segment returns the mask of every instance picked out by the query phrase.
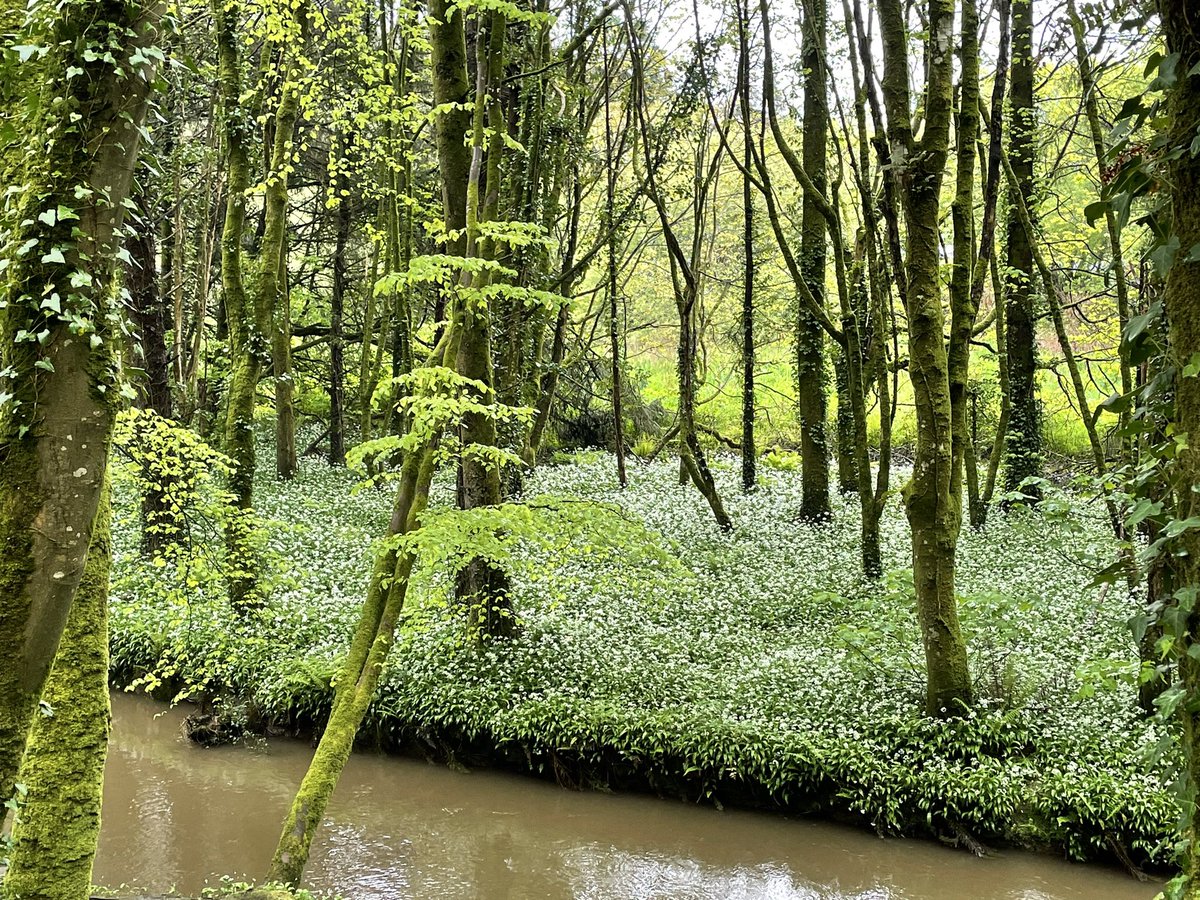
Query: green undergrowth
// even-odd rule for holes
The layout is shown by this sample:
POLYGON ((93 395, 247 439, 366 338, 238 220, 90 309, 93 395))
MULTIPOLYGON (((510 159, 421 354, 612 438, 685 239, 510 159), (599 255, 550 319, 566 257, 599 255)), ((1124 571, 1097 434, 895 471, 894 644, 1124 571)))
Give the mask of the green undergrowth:
MULTIPOLYGON (((716 459, 714 469, 735 527, 721 534, 698 493, 678 485, 676 460, 631 465, 630 488, 617 492, 611 456, 584 452, 564 464, 544 466, 526 482, 526 496, 572 501, 618 504, 622 515, 603 514, 603 540, 576 526, 549 540, 509 542, 507 563, 522 631, 516 640, 478 646, 465 638, 466 611, 448 598, 449 580, 439 567, 417 567, 405 622, 363 730, 363 739, 467 763, 489 760, 579 785, 650 788, 665 794, 854 818, 884 833, 924 834, 1053 849, 1080 860, 1127 852, 1138 864, 1166 864, 1176 820, 1172 756, 1161 752, 1167 729, 1136 711, 1136 657, 1126 624, 1138 601, 1090 586, 1093 574, 1114 559, 1098 510, 1082 504, 1064 519, 995 511, 986 530, 962 535, 960 557, 961 610, 981 703, 969 717, 942 722, 922 718, 922 656, 914 617, 906 524, 896 501, 889 505, 881 534, 888 577, 878 586, 859 579, 856 501, 836 497, 834 521, 821 528, 799 522, 800 474, 767 466, 756 493, 738 491, 736 460, 716 459)), ((172 565, 153 566, 137 556, 137 504, 126 483, 117 524, 112 606, 112 676, 116 686, 181 687, 224 705, 226 713, 296 726, 319 725, 331 702, 330 682, 357 615, 374 545, 386 526, 391 497, 387 490, 355 490, 355 475, 307 460, 293 483, 259 480, 257 513, 267 521, 267 606, 239 614, 229 608, 219 577, 194 566, 181 584, 172 565)), ((435 484, 435 507, 451 502, 452 483, 435 484)))

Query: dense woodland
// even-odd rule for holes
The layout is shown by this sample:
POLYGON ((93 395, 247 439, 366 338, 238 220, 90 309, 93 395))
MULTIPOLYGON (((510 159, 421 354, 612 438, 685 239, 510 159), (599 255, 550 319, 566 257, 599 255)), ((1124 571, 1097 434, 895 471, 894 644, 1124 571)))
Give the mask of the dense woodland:
POLYGON ((0 792, 15 823, 2 848, 4 898, 88 898, 107 740, 109 685, 197 703, 193 726, 215 741, 267 723, 320 737, 266 875, 274 885, 299 886, 315 832, 358 735, 402 751, 417 739, 558 779, 856 818, 877 830, 1047 849, 1165 875, 1167 897, 1200 897, 1200 609, 1200 175, 1200 9, 1190 0, 727 0, 563 0, 211 0, 10 0, 0 8, 0 162, 4 175, 0 305, 0 792))

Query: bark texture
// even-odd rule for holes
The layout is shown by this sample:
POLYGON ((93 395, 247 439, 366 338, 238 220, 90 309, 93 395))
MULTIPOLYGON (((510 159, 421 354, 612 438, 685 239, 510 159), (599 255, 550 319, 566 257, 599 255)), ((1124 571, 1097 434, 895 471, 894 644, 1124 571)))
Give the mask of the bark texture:
MULTIPOLYGON (((824 329, 804 304, 798 301, 795 325, 795 349, 797 388, 797 405, 801 434, 802 496, 801 515, 812 522, 830 518, 829 478, 830 455, 827 431, 827 372, 824 329)), ((804 0, 801 54, 805 75, 802 164, 817 191, 825 193, 827 179, 826 166, 829 116, 826 101, 826 0, 804 0)), ((801 273, 810 292, 819 303, 824 303, 826 258, 826 221, 816 197, 805 191, 802 209, 799 261, 801 273)), ((839 476, 843 487, 855 488, 852 457, 839 454, 839 476)), ((839 410, 848 407, 839 381, 839 410)), ((844 365, 838 374, 844 374, 844 365)))
POLYGON ((1034 70, 1032 54, 1033 22, 1032 0, 1013 0, 1009 155, 1017 183, 1009 185, 1005 293, 1007 332, 1006 339, 1010 405, 1005 454, 1005 487, 1014 492, 1026 478, 1041 477, 1043 470, 1041 419, 1036 380, 1037 324, 1032 236, 1026 232, 1015 209, 1019 203, 1027 202, 1032 217, 1036 215, 1034 172, 1035 141, 1034 70))
MULTIPOLYGON (((311 844, 352 748, 357 731, 375 694, 381 673, 393 643, 396 625, 403 607, 414 558, 411 552, 393 547, 378 557, 349 651, 339 671, 331 714, 312 760, 288 812, 270 868, 269 880, 298 886, 308 860, 311 844)), ((388 531, 390 537, 416 530, 420 514, 424 510, 434 469, 434 453, 431 446, 409 454, 402 467, 401 478, 388 531)))
MULTIPOLYGON (((1168 99, 1171 145, 1182 151, 1169 165, 1169 181, 1172 191, 1172 231, 1183 248, 1167 276, 1164 299, 1169 325, 1169 343, 1176 370, 1175 427, 1187 436, 1186 446, 1178 454, 1176 518, 1184 519, 1200 515, 1200 375, 1184 375, 1184 369, 1200 355, 1200 261, 1183 261, 1188 249, 1200 244, 1200 160, 1193 143, 1200 121, 1200 75, 1190 74, 1200 62, 1200 16, 1191 0, 1161 0, 1159 5, 1168 51, 1180 54, 1178 65, 1179 80, 1168 99)), ((1182 534, 1172 556, 1169 576, 1172 588, 1192 595, 1185 601, 1177 595, 1176 601, 1187 610, 1178 650, 1180 682, 1187 696, 1179 707, 1182 724, 1185 766, 1185 835, 1189 845, 1184 861, 1184 896, 1190 900, 1200 897, 1200 809, 1195 802, 1200 781, 1200 660, 1193 656, 1200 630, 1200 616, 1195 591, 1200 582, 1200 531, 1194 528, 1182 534)))
MULTIPOLYGON (((258 303, 249 296, 243 278, 243 243, 246 221, 246 193, 250 186, 251 114, 242 106, 242 82, 239 46, 240 3, 211 0, 218 59, 218 96, 220 101, 227 183, 226 211, 221 238, 221 275, 231 361, 227 392, 223 449, 234 465, 229 485, 241 510, 253 507, 253 484, 256 468, 254 421, 258 385, 270 357, 268 337, 271 330, 271 311, 261 301, 267 292, 259 290, 258 303)), ((236 607, 251 606, 257 602, 255 574, 247 563, 251 555, 244 521, 236 519, 227 532, 226 543, 233 564, 230 582, 230 600, 236 607)))
POLYGON ((103 777, 109 730, 107 601, 111 557, 109 492, 106 486, 99 504, 85 567, 43 698, 53 714, 37 716, 19 778, 29 791, 13 827, 14 852, 0 891, 6 900, 80 900, 89 896, 93 861, 99 836, 103 777))
POLYGON ((41 13, 48 18, 45 31, 33 36, 52 49, 42 64, 47 95, 62 100, 44 104, 28 131, 18 231, 11 247, 34 241, 34 251, 11 258, 0 314, 0 368, 7 373, 0 390, 10 395, 0 409, 0 597, 0 743, 0 799, 10 797, 28 734, 83 572, 106 469, 108 446, 117 405, 116 336, 109 325, 123 216, 155 69, 151 62, 135 66, 128 60, 157 41, 159 3, 71 3, 41 13), (37 301, 52 296, 87 323, 91 335, 73 331, 65 317, 37 301), (119 48, 115 67, 89 52, 92 43, 119 48), (49 217, 47 210, 71 209, 71 216, 49 217), (23 339, 44 332, 44 341, 23 339), (76 68, 84 75, 67 77, 76 68))
POLYGON ((909 371, 914 393, 917 427, 913 474, 903 493, 913 543, 913 572, 917 611, 926 657, 926 711, 933 716, 957 715, 974 701, 965 643, 959 626, 955 588, 956 547, 961 524, 961 498, 952 490, 953 436, 949 370, 939 278, 939 195, 948 153, 952 98, 951 82, 954 35, 954 0, 928 0, 926 19, 928 24, 924 135, 918 140, 912 132, 907 43, 909 39, 902 5, 896 0, 881 0, 880 9, 885 65, 882 85, 887 108, 889 153, 900 178, 900 198, 907 231, 906 279, 909 326, 909 371))

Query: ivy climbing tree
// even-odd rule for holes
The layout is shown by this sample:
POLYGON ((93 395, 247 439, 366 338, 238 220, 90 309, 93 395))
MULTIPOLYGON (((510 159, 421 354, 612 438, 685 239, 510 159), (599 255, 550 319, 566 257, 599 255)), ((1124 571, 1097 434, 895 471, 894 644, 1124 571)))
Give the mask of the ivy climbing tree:
POLYGON ((0 557, 0 632, 6 664, 0 668, 0 797, 11 795, 32 722, 83 575, 105 478, 108 448, 121 393, 118 358, 123 325, 113 296, 125 209, 160 60, 158 28, 164 10, 161 2, 69 1, 31 3, 22 44, 5 51, 5 77, 26 78, 31 97, 20 113, 23 156, 17 191, 7 191, 0 296, 0 557))

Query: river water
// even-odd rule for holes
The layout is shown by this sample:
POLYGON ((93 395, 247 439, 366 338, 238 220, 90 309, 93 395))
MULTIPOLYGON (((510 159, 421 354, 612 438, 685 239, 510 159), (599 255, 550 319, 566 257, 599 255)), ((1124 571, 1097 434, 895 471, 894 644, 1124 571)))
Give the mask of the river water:
MULTIPOLYGON (((852 828, 751 812, 723 811, 647 797, 570 792, 529 778, 484 771, 466 774, 412 760, 358 754, 348 764, 313 850, 305 885, 338 892, 349 900, 524 900, 528 898, 602 900, 1010 900, 1149 900, 1158 891, 1117 871, 1016 852, 984 860, 928 842, 880 839, 852 828)), ((224 874, 261 878, 274 846, 283 814, 312 752, 307 743, 282 740, 250 746, 200 749, 180 736, 181 710, 168 711, 150 700, 117 693, 113 698, 114 729, 106 775, 103 827, 94 880, 104 886, 195 893, 224 874)))

